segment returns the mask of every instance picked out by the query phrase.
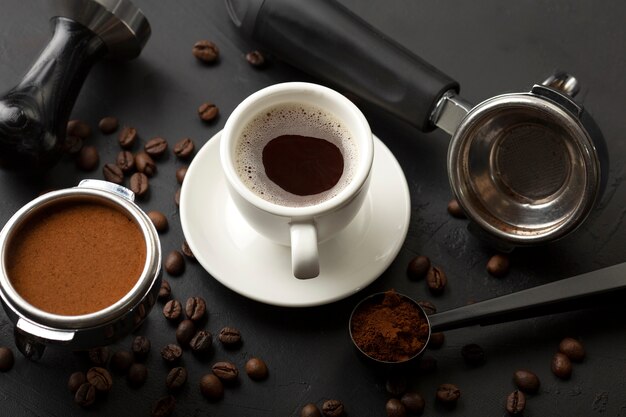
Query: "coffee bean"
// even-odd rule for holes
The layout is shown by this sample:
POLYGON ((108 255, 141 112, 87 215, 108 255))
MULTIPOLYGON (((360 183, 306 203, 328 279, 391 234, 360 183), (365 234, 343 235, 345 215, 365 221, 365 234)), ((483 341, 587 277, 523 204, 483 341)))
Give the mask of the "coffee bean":
POLYGON ((201 319, 205 316, 206 310, 206 303, 204 299, 200 297, 191 297, 186 300, 185 310, 186 316, 193 321, 197 321, 201 319))
POLYGON ((267 366, 264 361, 258 358, 254 357, 254 358, 249 359, 245 365, 245 370, 249 377, 254 380, 262 380, 268 378, 268 370, 267 366))
POLYGON ((195 146, 191 138, 183 138, 174 145, 173 150, 174 153, 178 158, 183 159, 189 158, 194 152, 195 146))
POLYGON ((558 351, 553 357, 551 365, 551 369, 555 376, 561 379, 570 379, 572 372, 572 364, 569 358, 564 354, 558 351))
POLYGON ((205 330, 199 330, 190 341, 189 344, 190 347, 194 353, 202 354, 208 352, 212 345, 212 337, 211 333, 205 330))
POLYGON ((176 401, 174 397, 170 395, 163 397, 156 401, 152 408, 151 413, 151 417, 168 417, 174 412, 175 406, 176 401))
POLYGON ((388 400, 385 407, 387 416, 390 417, 406 417, 407 411, 405 407, 400 400, 396 399, 397 398, 393 398, 388 400))
POLYGON ((163 309, 163 314, 165 318, 172 321, 176 321, 181 317, 182 313, 182 304, 177 300, 169 300, 165 305, 163 309))
POLYGON ((212 368, 213 373, 225 383, 231 383, 237 380, 238 376, 238 370, 235 364, 228 362, 218 362, 213 365, 212 368))
POLYGON ((264 66, 266 62, 264 55, 260 52, 256 50, 254 51, 248 52, 246 55, 246 59, 249 64, 254 67, 259 68, 264 66))
POLYGON ((462 347, 461 354, 466 364, 470 366, 478 366, 484 364, 485 360, 485 353, 482 347, 476 344, 468 344, 462 347))
POLYGON ((150 177, 154 176, 157 171, 157 167, 156 164, 150 155, 143 151, 140 151, 135 156, 135 165, 138 172, 143 172, 146 176, 150 177))
POLYGON ((113 381, 109 371, 101 367, 92 367, 87 371, 86 376, 88 382, 95 387, 97 391, 104 392, 108 392, 111 390, 113 381))
POLYGON ((138 137, 137 131, 134 127, 125 126, 120 132, 118 136, 118 141, 121 147, 125 149, 129 149, 133 147, 138 137))
POLYGON ((340 417, 344 415, 344 406, 342 402, 338 400, 331 399, 326 401, 322 405, 322 412, 325 417, 340 417))
POLYGON ((110 350, 106 347, 98 347, 89 350, 88 355, 91 362, 95 365, 101 367, 106 367, 110 354, 110 350))
POLYGON ((185 268, 185 264, 184 259, 181 253, 177 251, 171 251, 167 256, 164 263, 164 266, 167 273, 173 276, 180 276, 184 272, 185 268))
POLYGON ((508 273, 510 268, 510 264, 509 257, 504 254, 496 254, 491 257, 488 262, 486 268, 488 273, 494 276, 499 278, 503 277, 508 273))
POLYGON ((194 44, 192 51, 193 55, 199 60, 206 63, 213 63, 217 61, 219 57, 219 49, 216 44, 210 41, 206 40, 200 40, 194 44))
POLYGON ((171 296, 171 287, 169 283, 169 282, 164 279, 163 279, 161 283, 161 286, 158 295, 158 299, 161 300, 168 300, 171 296))
POLYGON ((147 214, 150 219, 158 232, 163 233, 167 231, 169 226, 168 220, 166 216, 162 212, 158 211, 149 211, 147 214))
POLYGON ((559 345, 559 351, 566 355, 571 361, 576 362, 581 362, 585 357, 586 353, 584 347, 581 342, 573 338, 567 337, 562 340, 559 345))
POLYGON ((147 193, 149 186, 149 182, 148 177, 144 174, 140 172, 135 172, 130 178, 130 188, 136 196, 140 197, 145 195, 147 193))
POLYGON ((134 388, 138 388, 144 385, 147 379, 148 375, 148 369, 146 365, 142 363, 133 363, 129 368, 126 377, 129 385, 134 388))
POLYGON ((149 155, 154 158, 159 158, 167 151, 168 147, 168 143, 164 138, 160 137, 154 137, 147 142, 144 146, 144 151, 149 155))
POLYGON ((9 370, 13 367, 15 361, 13 352, 10 348, 6 347, 0 347, 0 371, 5 372, 9 370))
POLYGON ((161 351, 161 355, 164 361, 168 363, 173 364, 178 362, 182 356, 182 350, 180 346, 175 344, 167 344, 161 351))
POLYGON ((439 402, 450 405, 455 404, 459 399, 461 394, 460 390, 456 385, 447 383, 445 384, 441 384, 438 388, 436 394, 436 398, 439 402))
POLYGON ((181 251, 183 254, 183 255, 192 260, 194 260, 196 259, 188 244, 186 240, 184 240, 181 246, 181 251))
POLYGON ((300 417, 322 417, 321 413, 316 405, 312 403, 307 403, 301 410, 300 417))
POLYGON ((198 110, 198 114, 202 121, 206 122, 210 122, 215 120, 219 114, 219 108, 214 104, 209 102, 205 102, 199 106, 198 110))
POLYGON ((75 155, 79 153, 83 146, 83 139, 78 136, 73 135, 69 135, 65 137, 62 146, 62 150, 66 153, 71 155, 75 155))
POLYGON ((400 401, 405 407, 408 413, 415 415, 419 415, 423 413, 425 406, 425 402, 423 398, 419 393, 415 392, 407 392, 401 397, 400 401))
POLYGON ((465 212, 464 211, 456 199, 451 199, 448 204, 447 209, 450 215, 457 218, 466 218, 465 212))
POLYGON ((428 257, 422 255, 414 258, 409 262, 407 269, 407 274, 409 278, 413 280, 417 280, 422 278, 426 275, 429 270, 431 265, 428 257))
POLYGON ((81 385, 87 382, 86 377, 84 372, 78 371, 71 374, 68 380, 68 389, 71 393, 75 394, 81 385))
POLYGON ((129 151, 123 150, 118 153, 116 160, 116 165, 126 174, 132 172, 135 168, 135 156, 129 151))
POLYGON ((447 279, 446 275, 440 268, 435 266, 431 266, 427 273, 426 278, 427 285, 430 291, 434 295, 440 295, 444 290, 447 284, 447 279))
POLYGON ((177 206, 180 206, 180 201, 181 191, 180 187, 175 193, 174 197, 174 201, 177 206))
POLYGON ((166 386, 169 391, 177 391, 187 382, 188 374, 186 368, 182 367, 175 367, 170 370, 166 378, 166 386))
POLYGON ((224 394, 224 389, 223 384, 219 378, 215 375, 211 373, 212 374, 207 374, 202 377, 199 384, 201 393, 207 398, 212 401, 218 400, 222 398, 224 394))
POLYGON ((118 129, 119 125, 118 119, 114 117, 110 116, 101 119, 98 125, 103 134, 109 134, 114 132, 118 129))
POLYGON ((231 327, 225 327, 220 330, 219 337, 220 342, 227 347, 233 347, 238 346, 241 342, 241 335, 239 330, 235 328, 231 327))
POLYGON ((96 390, 94 386, 87 382, 85 382, 78 388, 75 394, 74 398, 74 402, 82 407, 88 407, 92 405, 95 401, 96 397, 96 390))
POLYGON ((183 182, 187 172, 188 168, 187 166, 184 166, 177 169, 175 175, 178 183, 182 185, 183 182))
POLYGON ((436 307, 432 302, 423 300, 422 301, 418 301, 418 305, 423 309, 426 314, 427 315, 431 315, 436 313, 437 311, 436 307))
POLYGON ((99 154, 97 149, 93 146, 83 146, 78 155, 76 161, 76 165, 80 170, 89 172, 94 170, 98 167, 99 161, 99 154))
POLYGON ((538 392, 540 385, 540 381, 537 375, 530 371, 526 370, 517 370, 513 376, 513 380, 516 386, 522 391, 526 393, 533 394, 538 392))
POLYGON ((122 184, 124 180, 124 174, 122 170, 116 164, 110 163, 106 163, 103 168, 103 175, 106 180, 113 183, 118 184, 122 184))
POLYGON ((427 346, 430 349, 440 349, 443 345, 445 341, 445 336, 443 332, 434 332, 433 334, 432 332, 428 343, 427 346))
POLYGON ((418 368, 421 373, 431 373, 437 370, 437 359, 432 356, 431 356, 426 355, 421 358, 420 359, 418 363, 418 368))
POLYGON ((133 363, 134 360, 133 355, 131 352, 124 350, 118 351, 113 354, 111 358, 110 365, 111 369, 115 372, 119 374, 125 374, 129 369, 133 363))
POLYGON ((143 336, 136 336, 133 340, 131 346, 131 350, 134 356, 135 360, 140 361, 144 361, 147 357, 149 353, 151 346, 151 342, 147 337, 143 336))
POLYGON ((88 139, 91 136, 92 132, 90 125, 85 122, 78 120, 70 120, 67 125, 67 135, 72 136, 77 136, 84 140, 88 139))
POLYGON ((524 393, 518 390, 512 391, 512 393, 508 395, 506 402, 506 410, 509 415, 515 416, 519 416, 523 414, 525 408, 526 400, 524 393))
POLYGON ((406 378, 399 376, 388 378, 385 385, 386 390, 391 396, 395 397, 399 397, 406 392, 407 385, 406 378))
POLYGON ((176 330, 176 339, 181 346, 187 346, 196 333, 196 326, 192 320, 187 319, 180 322, 176 330))

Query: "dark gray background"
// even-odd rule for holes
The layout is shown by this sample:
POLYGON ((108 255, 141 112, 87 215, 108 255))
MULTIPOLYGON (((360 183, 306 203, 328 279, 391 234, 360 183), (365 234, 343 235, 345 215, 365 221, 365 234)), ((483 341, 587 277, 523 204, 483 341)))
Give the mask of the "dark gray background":
MULTIPOLYGON (((626 81, 626 27, 624 23, 626 3, 573 1, 457 2, 390 0, 385 3, 341 0, 356 13, 460 82, 464 98, 476 102, 501 93, 526 90, 558 68, 574 73, 583 84, 579 99, 593 115, 606 136, 611 158, 608 186, 597 210, 577 233, 558 243, 541 248, 518 250, 512 255, 512 273, 500 280, 487 275, 484 265, 492 252, 466 233, 466 221, 450 218, 445 209, 450 196, 445 167, 448 136, 438 131, 427 135, 369 109, 364 109, 374 131, 396 155, 408 179, 413 207, 408 237, 395 263, 372 285, 359 294, 328 306, 293 310, 263 305, 243 298, 215 281, 197 264, 188 263, 184 276, 170 279, 176 299, 199 295, 207 299, 210 315, 206 327, 215 334, 223 325, 239 326, 246 341, 241 349, 227 353, 218 346, 210 361, 199 361, 187 352, 183 359, 191 374, 188 386, 179 396, 175 416, 296 416, 302 404, 333 398, 342 400, 350 417, 384 416, 385 382, 357 359, 350 345, 346 322, 355 303, 366 294, 393 287, 418 299, 431 299, 443 310, 604 267, 624 261, 626 188, 621 160, 626 156, 623 134, 626 81), (266 359, 272 376, 259 384, 243 376, 239 387, 228 389, 223 401, 210 404, 198 393, 198 381, 214 360, 232 360, 241 367, 252 354, 266 359), (422 282, 410 282, 405 275, 406 263, 417 254, 426 254, 447 272, 450 286, 442 297, 432 298, 422 282)), ((411 386, 426 396, 426 415, 503 416, 505 398, 512 389, 511 374, 521 366, 535 371, 543 381, 540 393, 529 398, 525 416, 626 416, 626 323, 621 308, 600 306, 595 309, 482 328, 449 331, 443 349, 430 352, 440 363, 436 374, 411 377, 411 386), (561 338, 568 335, 581 338, 588 351, 588 359, 575 367, 571 381, 560 381, 550 373, 550 360, 561 338), (436 385, 446 382, 457 383, 463 394, 456 410, 439 409, 433 402, 436 385), (484 346, 488 363, 477 369, 467 369, 459 355, 462 345, 473 342, 484 346)), ((250 47, 231 26, 222 0, 136 1, 152 23, 153 35, 140 58, 127 64, 103 63, 93 68, 72 114, 95 125, 104 115, 115 115, 138 130, 143 141, 159 134, 171 144, 188 135, 200 146, 221 129, 233 108, 250 93, 273 83, 311 78, 275 60, 263 71, 254 70, 243 58, 250 47), (216 66, 200 65, 191 54, 191 46, 199 39, 211 39, 219 45, 222 57, 216 66), (202 124, 195 113, 198 105, 209 100, 220 106, 221 115, 215 124, 202 124)), ((70 372, 88 369, 88 361, 70 352, 50 349, 38 364, 18 357, 14 369, 0 376, 0 416, 64 416, 88 414, 73 403, 65 384, 70 372)), ((0 21, 0 86, 4 91, 15 85, 50 37, 46 0, 4 1, 0 21)), ((88 413, 92 415, 148 415, 151 404, 165 393, 164 380, 167 370, 157 354, 162 346, 174 340, 174 328, 166 323, 157 305, 139 332, 151 338, 153 345, 147 385, 134 391, 118 376, 111 393, 88 413)), ((102 163, 112 161, 119 149, 115 136, 95 135, 91 140, 101 151, 101 165, 93 174, 79 173, 67 159, 40 180, 30 179, 0 171, 0 220, 4 223, 20 207, 45 189, 74 186, 83 177, 101 178, 102 163)), ((173 172, 182 164, 170 155, 151 182, 152 194, 140 206, 163 211, 170 221, 170 230, 161 236, 164 253, 180 247, 183 237, 173 196, 177 186, 173 172)), ((0 345, 13 346, 11 325, 3 314, 0 320, 0 345)), ((133 336, 128 336, 112 348, 128 348, 133 336)))

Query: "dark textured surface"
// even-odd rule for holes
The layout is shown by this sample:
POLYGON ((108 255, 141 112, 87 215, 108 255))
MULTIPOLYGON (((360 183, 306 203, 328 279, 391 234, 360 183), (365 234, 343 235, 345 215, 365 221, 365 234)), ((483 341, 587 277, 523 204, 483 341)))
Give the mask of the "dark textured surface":
MULTIPOLYGON (((198 294, 206 299, 209 318, 205 325, 214 335, 227 324, 241 329, 243 346, 229 352, 216 345, 214 356, 203 361, 184 351, 183 362, 189 370, 188 385, 177 396, 175 416, 297 416, 301 405, 333 398, 343 401, 349 417, 383 416, 386 399, 385 382, 357 359, 349 343, 347 320, 354 303, 369 293, 393 287, 409 295, 433 301, 440 311, 625 261, 624 244, 626 191, 622 161, 626 158, 623 131, 626 85, 624 52, 626 31, 623 21, 626 5, 618 2, 553 1, 549 2, 503 2, 495 0, 449 4, 433 1, 390 0, 384 3, 343 0, 355 12, 460 82, 464 98, 476 102, 501 93, 527 90, 554 70, 563 69, 575 74, 583 84, 579 97, 604 132, 612 161, 607 189, 597 210, 578 232, 561 242, 542 248, 518 250, 513 254, 511 273, 500 280, 487 275, 485 265, 492 252, 467 234, 465 221, 450 217, 445 209, 450 195, 445 167, 448 136, 439 131, 426 135, 366 108, 373 130, 397 156, 408 179, 412 202, 412 216, 408 237, 396 261, 371 287, 346 300, 322 307, 292 310, 258 304, 235 294, 211 278, 198 264, 189 263, 182 277, 168 277, 174 297, 182 301, 198 294), (242 374, 240 386, 226 388, 224 400, 212 404, 201 396, 197 383, 213 362, 227 360, 242 368, 251 355, 265 359, 271 372, 268 380, 255 383, 242 374), (450 285, 441 297, 431 297, 423 282, 409 281, 404 273, 409 259, 421 253, 446 270, 450 285)), ((426 416, 503 416, 506 397, 514 388, 510 378, 517 368, 531 369, 543 380, 539 395, 528 396, 525 416, 626 416, 626 314, 618 307, 599 306, 595 309, 488 327, 449 331, 442 349, 428 353, 438 357, 439 370, 426 376, 411 375, 410 385, 426 397, 426 416), (551 358, 563 336, 580 337, 588 353, 584 362, 576 365, 570 381, 560 381, 550 371, 551 358), (455 383, 462 392, 457 408, 451 411, 434 404, 435 390, 442 383, 455 383), (461 356, 462 345, 478 343, 485 349, 486 364, 468 369, 461 356)), ((72 115, 96 125, 102 116, 113 115, 138 129, 142 144, 153 136, 164 136, 171 146, 188 135, 199 147, 220 130, 233 108, 250 93, 276 82, 312 79, 274 60, 265 70, 251 68, 244 56, 253 47, 242 40, 231 25, 222 0, 172 2, 137 0, 152 24, 153 35, 139 59, 121 64, 107 62, 97 65, 87 79, 72 115), (220 61, 214 66, 201 65, 190 52, 198 39, 212 39, 220 48, 220 61), (202 124, 195 111, 205 100, 218 104, 221 114, 214 124, 202 124)), ((65 383, 73 371, 89 369, 86 358, 58 349, 49 349, 41 362, 32 363, 17 355, 14 369, 0 376, 0 416, 149 415, 152 403, 166 395, 165 380, 167 369, 159 356, 160 348, 175 341, 175 327, 165 321, 158 305, 138 332, 152 339, 147 384, 132 390, 123 378, 114 375, 113 390, 88 413, 75 405, 65 383)), ((46 1, 7 2, 0 16, 0 87, 5 91, 16 85, 50 37, 46 1)), ((95 135, 88 141, 101 151, 100 167, 92 175, 78 172, 71 161, 63 160, 41 180, 0 171, 0 219, 3 224, 16 210, 45 189, 73 186, 84 177, 102 178, 102 164, 113 161, 119 150, 116 136, 95 135)), ((170 230, 162 236, 163 253, 179 248, 183 239, 174 194, 178 186, 174 171, 182 165, 171 153, 160 162, 147 199, 140 203, 145 210, 161 210, 170 220, 170 230)), ((0 321, 0 344, 13 347, 11 325, 2 314, 0 321)), ((113 350, 130 348, 131 335, 112 346, 113 350)))

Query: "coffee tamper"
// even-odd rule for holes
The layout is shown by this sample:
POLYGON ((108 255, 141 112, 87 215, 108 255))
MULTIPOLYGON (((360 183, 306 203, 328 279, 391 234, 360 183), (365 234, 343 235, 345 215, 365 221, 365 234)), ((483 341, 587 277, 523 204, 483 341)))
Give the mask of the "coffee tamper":
POLYGON ((19 84, 0 98, 0 165, 4 168, 34 168, 38 170, 51 167, 59 157, 66 134, 66 125, 81 87, 92 66, 100 59, 106 58, 125 60, 138 57, 151 33, 149 22, 138 8, 128 0, 56 0, 52 3, 53 11, 53 35, 49 42, 19 84))

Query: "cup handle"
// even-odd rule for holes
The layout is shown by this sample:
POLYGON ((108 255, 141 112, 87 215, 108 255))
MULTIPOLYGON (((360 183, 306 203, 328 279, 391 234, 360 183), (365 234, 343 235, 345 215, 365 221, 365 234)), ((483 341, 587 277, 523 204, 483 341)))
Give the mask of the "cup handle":
POLYGON ((317 230, 313 220, 290 223, 291 250, 292 258, 292 271, 295 278, 302 279, 316 278, 319 274, 319 255, 317 237, 317 230))

